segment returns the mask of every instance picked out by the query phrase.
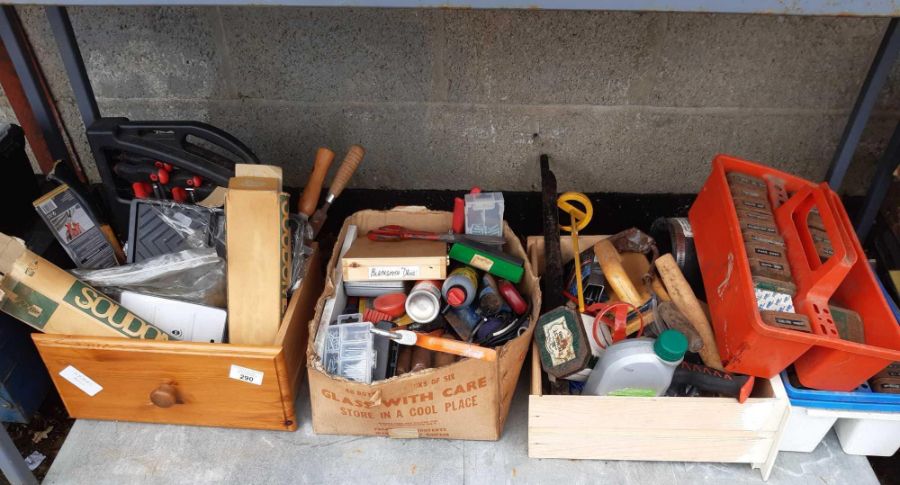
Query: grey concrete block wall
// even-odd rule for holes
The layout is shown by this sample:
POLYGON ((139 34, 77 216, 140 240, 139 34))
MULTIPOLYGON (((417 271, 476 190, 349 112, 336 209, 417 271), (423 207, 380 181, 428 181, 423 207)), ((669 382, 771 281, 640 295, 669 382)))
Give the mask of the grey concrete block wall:
MULTIPOLYGON (((720 151, 765 162, 812 179, 822 179, 887 21, 880 19, 606 12, 231 7, 129 8, 70 8, 70 14, 103 114, 138 119, 191 119, 213 123, 243 139, 265 162, 284 166, 287 184, 303 186, 317 145, 329 145, 340 155, 351 142, 366 145, 369 154, 352 186, 375 188, 460 189, 473 185, 506 190, 535 190, 538 183, 537 156, 544 151, 552 155, 562 190, 637 192, 694 192, 703 184, 712 156, 720 151)), ((35 7, 18 8, 81 157, 91 161, 80 122, 43 10, 35 7)), ((900 69, 885 88, 845 186, 852 194, 862 191, 900 114, 900 69)))

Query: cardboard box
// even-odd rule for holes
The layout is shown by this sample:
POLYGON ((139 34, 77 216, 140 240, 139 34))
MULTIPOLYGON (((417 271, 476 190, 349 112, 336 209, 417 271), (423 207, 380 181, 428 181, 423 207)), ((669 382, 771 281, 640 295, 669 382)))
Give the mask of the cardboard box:
POLYGON ((228 322, 229 342, 235 344, 258 345, 273 345, 287 301, 287 291, 290 280, 291 257, 290 246, 290 230, 288 226, 288 195, 281 192, 281 185, 277 179, 256 177, 235 177, 230 180, 226 200, 228 308, 228 322))
MULTIPOLYGON (((447 366, 404 375, 367 385, 328 375, 322 369, 322 363, 315 350, 314 338, 310 338, 307 362, 314 431, 323 434, 378 435, 402 438, 422 437, 479 440, 498 440, 501 434, 522 366, 530 345, 534 326, 541 303, 538 280, 526 261, 526 273, 517 287, 531 303, 531 324, 526 332, 497 349, 499 355, 496 362, 464 359, 447 366)), ((331 307, 338 291, 335 284, 340 273, 339 252, 350 225, 356 225, 361 236, 372 229, 391 224, 401 225, 416 230, 447 232, 451 226, 452 215, 448 212, 437 212, 419 208, 399 208, 389 211, 359 211, 346 220, 336 243, 328 268, 325 291, 317 303, 315 316, 310 323, 310 332, 314 337, 327 306, 331 307)), ((504 236, 507 242, 506 251, 525 260, 525 253, 519 241, 508 226, 504 224, 504 236)))
POLYGON ((80 203, 68 185, 63 184, 33 202, 35 209, 78 268, 98 269, 118 266, 114 249, 89 210, 80 203))
POLYGON ((135 315, 111 299, 26 248, 22 240, 0 233, 0 310, 45 333, 93 336, 110 336, 143 339, 168 340, 168 335, 135 315))
MULTIPOLYGON (((774 464, 788 416, 789 401, 779 376, 769 379, 757 379, 750 398, 743 404, 732 398, 696 397, 641 397, 550 395, 544 393, 540 360, 532 359, 528 430, 528 456, 534 458, 589 459, 614 460, 716 462, 750 463, 753 468, 759 468, 764 480, 768 478, 774 464)), ((531 266, 539 276, 544 266, 544 242, 542 236, 528 237, 527 244, 531 266)), ((561 239, 562 258, 564 263, 573 259, 571 238, 565 237, 561 239)), ((579 238, 579 248, 587 248, 606 236, 583 236, 579 238)), ((641 274, 626 267, 629 276, 639 284, 641 274)))

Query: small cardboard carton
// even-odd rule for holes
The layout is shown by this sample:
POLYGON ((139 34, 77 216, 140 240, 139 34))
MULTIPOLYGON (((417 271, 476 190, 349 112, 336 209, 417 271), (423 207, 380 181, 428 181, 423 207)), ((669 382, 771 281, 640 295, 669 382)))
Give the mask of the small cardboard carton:
POLYGON ((161 340, 168 340, 167 334, 146 322, 111 299, 53 264, 28 250, 20 239, 0 233, 0 310, 45 333, 90 336, 111 336, 161 340))
POLYGON ((530 345, 541 302, 538 280, 534 275, 520 241, 508 226, 504 223, 505 250, 525 260, 525 275, 517 287, 530 303, 531 323, 527 331, 497 349, 499 357, 495 363, 466 358, 447 366, 420 371, 369 384, 358 383, 326 374, 315 348, 315 335, 327 306, 334 306, 333 300, 340 289, 336 286, 341 272, 340 252, 350 225, 355 225, 361 238, 370 230, 387 225, 399 225, 415 230, 446 232, 451 229, 452 215, 448 212, 438 212, 419 207, 407 207, 384 211, 363 211, 355 213, 345 221, 329 262, 325 290, 317 303, 315 315, 311 322, 307 362, 314 432, 324 434, 376 435, 404 438, 420 437, 483 440, 497 440, 501 435, 522 366, 530 345))

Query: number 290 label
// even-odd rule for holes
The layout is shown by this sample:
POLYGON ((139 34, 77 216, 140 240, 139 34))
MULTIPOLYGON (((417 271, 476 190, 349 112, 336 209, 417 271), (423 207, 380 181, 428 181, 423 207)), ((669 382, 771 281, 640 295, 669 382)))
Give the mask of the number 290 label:
POLYGON ((256 385, 261 385, 263 380, 264 374, 263 372, 232 364, 229 373, 229 377, 240 381, 256 385))

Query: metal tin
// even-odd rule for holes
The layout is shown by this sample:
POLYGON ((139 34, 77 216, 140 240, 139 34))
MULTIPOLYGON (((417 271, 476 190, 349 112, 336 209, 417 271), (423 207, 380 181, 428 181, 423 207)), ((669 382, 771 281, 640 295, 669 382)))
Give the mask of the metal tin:
POLYGON ((441 290, 438 282, 428 280, 419 282, 413 287, 407 298, 405 305, 406 313, 413 321, 421 323, 427 323, 433 321, 438 315, 440 311, 441 301, 441 290))

